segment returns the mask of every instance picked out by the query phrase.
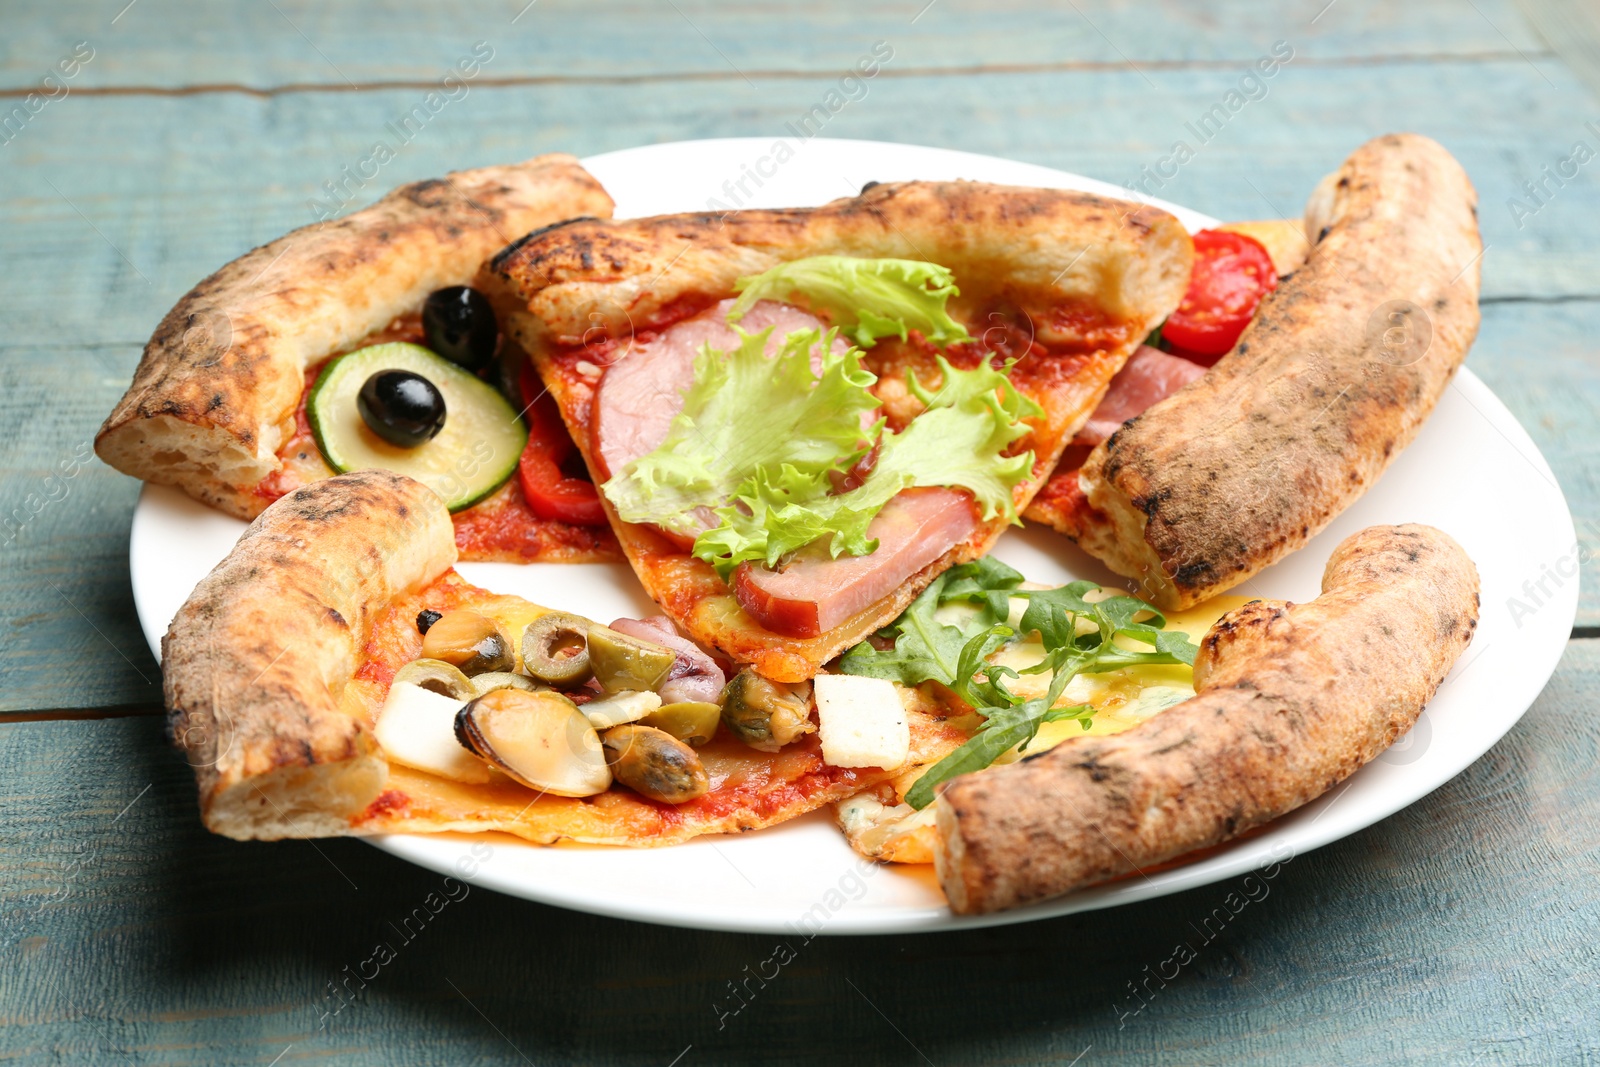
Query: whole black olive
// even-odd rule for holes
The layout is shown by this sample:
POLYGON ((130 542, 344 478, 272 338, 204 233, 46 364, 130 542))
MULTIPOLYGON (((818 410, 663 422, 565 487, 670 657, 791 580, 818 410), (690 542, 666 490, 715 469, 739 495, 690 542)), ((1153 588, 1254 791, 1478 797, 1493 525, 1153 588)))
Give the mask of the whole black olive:
POLYGON ((443 613, 432 609, 424 609, 416 616, 416 627, 420 634, 426 635, 432 624, 442 617, 443 613))
POLYGON ((370 375, 357 395, 357 407, 363 419, 372 431, 389 443, 406 448, 416 447, 435 437, 443 428, 446 417, 445 401, 437 387, 425 377, 406 370, 383 370, 370 375))
POLYGON ((498 337, 497 321, 489 301, 481 292, 466 286, 453 286, 434 291, 429 295, 424 304, 422 319, 428 347, 441 356, 475 373, 487 368, 495 354, 498 337))

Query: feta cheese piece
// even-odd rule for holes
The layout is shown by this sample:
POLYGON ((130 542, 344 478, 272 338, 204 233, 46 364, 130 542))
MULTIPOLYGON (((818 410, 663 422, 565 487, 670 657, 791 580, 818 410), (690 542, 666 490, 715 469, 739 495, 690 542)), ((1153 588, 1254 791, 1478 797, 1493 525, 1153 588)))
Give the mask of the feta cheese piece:
POLYGON ((909 755, 909 728, 907 715, 895 686, 887 680, 847 675, 824 674, 816 677, 813 684, 819 719, 822 754, 826 763, 840 767, 875 767, 893 769, 905 764, 909 755))
POLYGON ((455 737, 454 722, 462 702, 410 683, 401 682, 392 685, 377 721, 374 734, 385 755, 392 761, 456 781, 478 784, 489 782, 492 774, 487 764, 463 747, 455 737))

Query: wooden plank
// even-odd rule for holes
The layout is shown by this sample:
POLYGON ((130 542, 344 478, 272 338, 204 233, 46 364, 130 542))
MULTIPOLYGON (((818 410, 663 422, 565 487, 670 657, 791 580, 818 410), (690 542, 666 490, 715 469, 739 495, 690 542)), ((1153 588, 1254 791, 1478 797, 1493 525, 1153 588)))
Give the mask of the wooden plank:
POLYGON ((909 0, 868 7, 839 0, 798 5, 775 2, 730 7, 707 0, 683 0, 667 5, 634 0, 600 5, 567 0, 510 0, 467 7, 413 1, 373 7, 288 0, 272 4, 140 0, 128 7, 71 0, 9 16, 7 53, 0 57, 0 88, 31 88, 79 41, 89 41, 95 55, 69 84, 74 89, 232 85, 256 88, 438 81, 481 39, 494 48, 484 78, 612 79, 689 75, 733 82, 781 71, 837 77, 877 40, 890 41, 896 57, 891 69, 968 69, 982 66, 1125 69, 1125 62, 1151 66, 1248 62, 1279 38, 1296 42, 1310 62, 1363 61, 1382 55, 1526 55, 1548 61, 1548 52, 1508 0, 1478 0, 1476 13, 1442 5, 1394 5, 1375 0, 1307 0, 1283 7, 1235 0, 1205 5, 1088 2, 1064 7, 1035 0, 909 0))
POLYGON ((1586 0, 1519 0, 1518 7, 1543 45, 1553 50, 1568 68, 1585 81, 1593 92, 1600 95, 1600 10, 1586 0))
MULTIPOLYGON (((391 134, 387 125, 424 99, 417 89, 353 94, 302 94, 267 99, 221 94, 171 98, 93 97, 66 100, 45 110, 5 149, 15 165, 0 171, 0 258, 28 265, 34 283, 9 292, 4 314, 9 336, 44 342, 140 343, 166 308, 195 281, 242 251, 316 219, 310 203, 391 134), (85 144, 95 144, 95 166, 82 166, 85 144)), ((1529 216, 1510 207, 1526 182, 1565 158, 1575 137, 1594 137, 1572 115, 1551 110, 1551 90, 1529 64, 1512 60, 1344 69, 1285 67, 1266 98, 1247 106, 1175 176, 1149 190, 1227 218, 1297 214, 1314 183, 1375 131, 1408 127, 1437 136, 1459 155, 1479 186, 1486 241, 1485 292, 1492 297, 1599 295, 1600 217, 1584 208, 1600 186, 1593 164, 1529 216)), ((828 122, 827 136, 917 141, 1026 159, 1120 182, 1133 182, 1179 139, 1199 144, 1186 126, 1237 83, 1236 71, 1155 72, 1145 78, 1133 73, 998 75, 960 82, 935 78, 884 79, 828 122)), ((809 82, 771 80, 752 93, 715 84, 684 83, 670 93, 641 92, 636 86, 541 86, 478 90, 441 111, 358 195, 365 202, 400 181, 561 148, 585 154, 663 139, 724 135, 775 136, 817 104, 819 87, 809 82)), ((1560 74, 1574 100, 1579 83, 1560 74)))
POLYGON ((196 825, 192 781, 150 720, 0 725, 0 954, 0 1053, 16 1064, 101 1063, 178 1065, 332 1059, 354 1064, 449 1062, 718 1063, 1018 1063, 1115 1062, 1536 1063, 1579 1062, 1600 1043, 1595 933, 1600 927, 1600 885, 1593 876, 1600 845, 1600 641, 1576 641, 1529 716, 1479 763, 1416 805, 1349 839, 1286 863, 1272 879, 1235 880, 1141 905, 1021 926, 957 934, 792 941, 793 961, 769 965, 779 938, 675 930, 565 912, 471 888, 404 935, 398 928, 443 880, 352 840, 245 845, 208 836, 196 825), (1219 925, 1213 916, 1231 893, 1254 897, 1219 925), (757 973, 746 1007, 734 1013, 730 988, 757 973), (363 967, 368 979, 350 1000, 336 990, 363 967), (1196 957, 1178 968, 1165 964, 1185 942, 1196 957), (393 961, 368 964, 378 944, 391 946, 393 961))
POLYGON ((0 630, 6 641, 0 656, 0 712, 160 704, 160 672, 137 626, 127 563, 129 527, 139 484, 108 468, 92 455, 92 434, 126 386, 139 350, 132 346, 0 347, 0 420, 8 429, 0 443, 0 630))

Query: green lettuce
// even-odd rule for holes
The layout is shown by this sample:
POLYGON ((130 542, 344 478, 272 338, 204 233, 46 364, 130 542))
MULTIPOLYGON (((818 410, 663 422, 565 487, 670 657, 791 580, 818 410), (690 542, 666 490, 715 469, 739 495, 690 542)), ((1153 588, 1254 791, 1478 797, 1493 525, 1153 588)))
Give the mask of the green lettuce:
POLYGON ((624 522, 655 524, 689 537, 702 528, 694 513, 700 507, 728 502, 759 471, 786 471, 797 480, 820 479, 825 486, 827 470, 846 470, 866 451, 860 415, 880 406, 868 389, 877 378, 861 366, 858 351, 828 352, 835 331, 798 330, 787 335, 773 359, 764 354, 771 328, 755 335, 736 330, 740 341, 730 353, 704 347, 695 362, 694 381, 663 442, 654 451, 629 463, 601 487, 624 522), (819 345, 825 350, 820 377, 813 374, 811 352, 819 345))
POLYGON ((790 301, 795 294, 803 295, 813 311, 826 312, 843 334, 862 347, 872 347, 880 337, 893 336, 906 341, 909 329, 917 329, 934 345, 942 347, 972 339, 964 327, 949 316, 945 308, 950 297, 959 294, 951 270, 931 262, 897 259, 867 259, 824 254, 784 263, 760 274, 739 279, 734 288, 741 294, 726 316, 730 323, 739 321, 760 299, 790 301))
POLYGON ((824 538, 830 555, 865 555, 877 546, 866 534, 871 521, 888 501, 905 488, 943 486, 971 491, 986 522, 1000 515, 1008 522, 1018 521, 1011 489, 1032 470, 1033 452, 1007 457, 1005 450, 1029 429, 1019 420, 1042 412, 1038 406, 1017 392, 1004 372, 984 362, 970 370, 959 370, 939 356, 940 386, 929 390, 910 373, 907 388, 926 407, 899 435, 882 429, 877 463, 859 488, 835 494, 825 471, 804 470, 789 462, 774 468, 756 464, 725 505, 715 510, 721 525, 697 538, 693 554, 713 565, 724 578, 741 562, 758 560, 772 566, 789 553, 824 538))

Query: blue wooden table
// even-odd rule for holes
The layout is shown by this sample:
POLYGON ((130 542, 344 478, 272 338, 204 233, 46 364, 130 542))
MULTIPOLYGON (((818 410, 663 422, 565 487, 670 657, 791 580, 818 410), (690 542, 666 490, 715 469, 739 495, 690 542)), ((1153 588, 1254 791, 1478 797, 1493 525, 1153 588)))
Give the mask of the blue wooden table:
POLYGON ((1600 18, 1591 2, 1313 0, 1277 5, 1110 0, 782 4, 501 2, 477 5, 146 0, 12 0, 0 15, 0 814, 0 1060, 24 1064, 779 1063, 1567 1063, 1600 1059, 1600 373, 1600 18), (200 830, 190 774, 162 740, 159 675, 135 621, 125 553, 137 485, 94 460, 88 446, 161 314, 198 279, 243 251, 307 222, 384 132, 474 52, 482 69, 352 196, 366 202, 398 182, 554 150, 587 154, 660 140, 782 133, 875 47, 892 50, 880 74, 827 120, 824 136, 914 142, 1003 155, 1121 182, 1134 181, 1276 46, 1293 55, 1156 193, 1226 219, 1295 215, 1313 183, 1370 135, 1401 128, 1434 135, 1462 160, 1479 188, 1485 242, 1483 328, 1469 363, 1513 409, 1551 461, 1579 521, 1583 590, 1578 627, 1552 683, 1518 728, 1473 767, 1423 801, 1354 837, 1296 860, 1172 981, 1149 978, 1233 888, 1225 884, 1114 911, 958 935, 812 940, 765 986, 746 982, 775 939, 659 928, 556 910, 472 889, 406 940, 392 933, 440 880, 353 840, 239 845, 200 830), (394 943, 394 959, 373 963, 377 943, 394 943))

